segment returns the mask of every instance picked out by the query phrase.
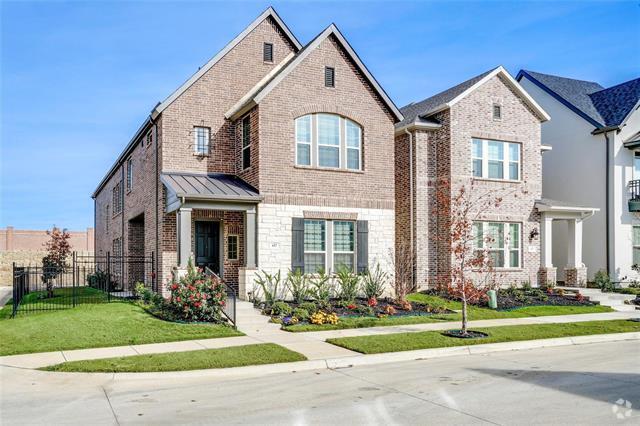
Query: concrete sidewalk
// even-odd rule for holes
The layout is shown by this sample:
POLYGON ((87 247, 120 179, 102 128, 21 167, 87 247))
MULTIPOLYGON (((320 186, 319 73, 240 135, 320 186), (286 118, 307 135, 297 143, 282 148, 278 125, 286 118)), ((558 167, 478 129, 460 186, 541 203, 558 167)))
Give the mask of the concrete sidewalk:
MULTIPOLYGON (((279 325, 270 323, 268 317, 262 315, 247 302, 240 302, 238 306, 238 329, 247 336, 195 340, 101 348, 70 350, 0 357, 0 365, 24 368, 37 368, 69 361, 97 359, 157 353, 178 352, 228 347, 262 343, 275 343, 304 355, 311 361, 339 359, 343 360, 354 357, 363 357, 358 353, 326 343, 327 338, 389 334, 407 332, 436 331, 459 327, 459 321, 408 325, 297 333, 282 331, 279 325)), ((639 314, 628 312, 612 312, 607 313, 501 319, 473 321, 469 322, 469 327, 488 327, 514 325, 544 324, 637 318, 639 314)), ((460 352, 465 347, 458 347, 448 351, 460 352)), ((514 347, 521 347, 528 343, 516 342, 514 347)), ((403 357, 403 355, 390 354, 389 357, 403 357)))

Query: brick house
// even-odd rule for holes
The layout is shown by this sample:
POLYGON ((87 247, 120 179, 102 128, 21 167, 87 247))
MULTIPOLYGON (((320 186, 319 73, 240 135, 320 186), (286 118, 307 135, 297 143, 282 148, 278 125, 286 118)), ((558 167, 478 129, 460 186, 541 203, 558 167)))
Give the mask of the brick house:
POLYGON ((390 271, 395 242, 394 145, 394 124, 403 117, 334 24, 328 27, 304 47, 270 7, 170 96, 154 108, 94 192, 96 233, 96 254, 156 255, 156 289, 162 291, 175 270, 182 270, 192 254, 197 265, 210 267, 243 295, 251 289, 256 270, 276 271, 300 268, 309 273, 321 268, 333 271, 343 264, 358 272, 375 263, 390 271))
POLYGON ((471 213, 474 220, 475 246, 486 244, 485 237, 492 237, 495 241, 489 249, 501 285, 555 281, 555 270, 550 261, 551 230, 546 219, 565 220, 574 225, 574 245, 567 249, 573 253, 574 264, 568 265, 568 284, 577 285, 581 271, 581 221, 594 210, 577 207, 542 198, 542 166, 541 123, 549 119, 548 115, 503 67, 497 67, 425 100, 400 108, 405 118, 396 125, 395 139, 396 163, 396 235, 397 252, 404 243, 415 258, 414 281, 419 288, 435 285, 439 277, 445 276, 451 267, 451 244, 445 240, 449 234, 443 212, 437 213, 437 191, 444 191, 451 197, 456 194, 461 186, 479 193, 491 193, 504 199, 499 207, 471 213))

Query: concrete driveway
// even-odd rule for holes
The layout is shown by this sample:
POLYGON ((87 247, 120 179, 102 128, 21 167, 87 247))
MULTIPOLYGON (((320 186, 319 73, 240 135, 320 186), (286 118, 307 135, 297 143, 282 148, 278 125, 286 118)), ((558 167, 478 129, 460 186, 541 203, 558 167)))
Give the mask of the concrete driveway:
POLYGON ((4 367, 0 370, 0 424, 168 424, 173 423, 262 424, 526 424, 640 424, 640 341, 630 341, 477 355, 332 370, 322 370, 254 377, 221 378, 203 377, 195 373, 163 373, 152 376, 119 376, 115 381, 110 374, 51 373, 4 367), (615 405, 616 401, 630 401, 632 410, 615 405))

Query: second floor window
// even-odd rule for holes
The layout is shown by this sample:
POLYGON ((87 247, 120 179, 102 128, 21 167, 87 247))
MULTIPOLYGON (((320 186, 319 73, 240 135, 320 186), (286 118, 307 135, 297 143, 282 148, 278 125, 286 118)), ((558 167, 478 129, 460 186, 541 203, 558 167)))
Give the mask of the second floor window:
POLYGON ((127 191, 129 191, 132 189, 133 179, 133 161, 130 157, 127 161, 127 172, 126 181, 127 191))
POLYGON ((250 154, 251 146, 251 123, 250 116, 248 115, 242 119, 242 170, 249 168, 251 164, 251 158, 250 154))
POLYGON ((362 128, 355 122, 339 115, 322 113, 305 115, 296 119, 295 123, 296 165, 301 166, 311 166, 325 168, 345 169, 357 171, 362 170, 362 128))
POLYGON ((472 141, 472 162, 473 176, 479 178, 506 180, 516 181, 520 179, 520 144, 500 141, 479 139, 474 138, 472 141))
POLYGON ((209 153, 209 149, 210 129, 206 127, 194 127, 194 141, 195 153, 199 155, 206 155, 209 153))

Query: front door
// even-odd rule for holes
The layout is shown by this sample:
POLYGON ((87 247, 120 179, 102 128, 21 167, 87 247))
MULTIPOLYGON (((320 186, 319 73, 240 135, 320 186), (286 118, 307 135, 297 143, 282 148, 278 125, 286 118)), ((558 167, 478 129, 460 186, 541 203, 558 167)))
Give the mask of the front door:
POLYGON ((196 266, 204 268, 207 267, 220 276, 220 223, 212 221, 195 221, 195 233, 196 249, 195 258, 196 266))

